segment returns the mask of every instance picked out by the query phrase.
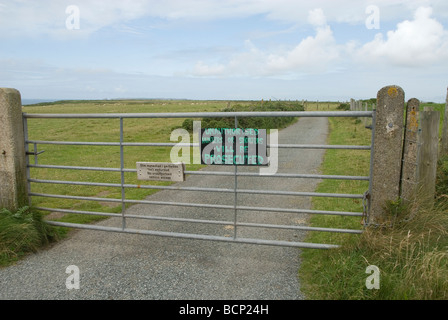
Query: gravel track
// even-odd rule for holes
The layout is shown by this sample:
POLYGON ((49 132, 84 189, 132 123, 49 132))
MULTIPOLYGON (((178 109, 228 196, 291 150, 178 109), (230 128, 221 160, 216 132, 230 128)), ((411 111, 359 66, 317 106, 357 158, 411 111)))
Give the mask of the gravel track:
MULTIPOLYGON (((0 270, 0 299, 6 300, 19 299, 35 300, 44 299, 73 299, 86 300, 103 299, 226 300, 285 300, 304 299, 298 279, 300 249, 296 248, 196 240, 85 230, 80 230, 48 249, 31 255, 14 265, 0 270), (71 265, 77 265, 80 271, 80 289, 67 290, 65 283, 67 278, 66 268, 71 265)), ((327 118, 301 118, 297 123, 279 132, 279 143, 325 144, 328 131, 327 118)), ((126 213, 201 219, 233 220, 234 210, 157 206, 138 204, 129 208, 126 213)), ((317 173, 323 157, 324 150, 279 149, 279 173, 317 173)), ((187 233, 202 233, 223 236, 233 236, 233 226, 188 224, 136 219, 127 219, 127 227, 187 233)), ((319 180, 259 177, 238 177, 238 188, 298 191, 314 191, 319 180)), ((234 194, 164 190, 150 196, 148 200, 222 204, 233 205, 234 194)), ((310 199, 306 197, 277 196, 238 194, 238 205, 263 207, 310 208, 310 199)), ((307 215, 272 212, 238 211, 238 221, 283 224, 306 224, 307 215)), ((238 237, 301 241, 306 233, 299 231, 286 231, 270 229, 238 228, 238 237)), ((178 186, 189 186, 233 188, 234 177, 201 176, 191 175, 178 186)), ((97 224, 120 227, 121 219, 111 218, 97 224)), ((233 167, 213 166, 205 170, 233 171, 233 167)), ((240 172, 257 172, 257 168, 239 167, 240 172)))

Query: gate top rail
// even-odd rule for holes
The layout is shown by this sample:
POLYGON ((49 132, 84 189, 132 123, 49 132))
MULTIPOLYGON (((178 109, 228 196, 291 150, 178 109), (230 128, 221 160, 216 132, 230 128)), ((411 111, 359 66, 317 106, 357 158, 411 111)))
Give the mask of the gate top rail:
POLYGON ((198 112, 176 113, 101 113, 79 114, 57 114, 27 113, 23 113, 23 117, 28 118, 204 118, 227 117, 372 117, 374 111, 285 111, 281 112, 198 112))

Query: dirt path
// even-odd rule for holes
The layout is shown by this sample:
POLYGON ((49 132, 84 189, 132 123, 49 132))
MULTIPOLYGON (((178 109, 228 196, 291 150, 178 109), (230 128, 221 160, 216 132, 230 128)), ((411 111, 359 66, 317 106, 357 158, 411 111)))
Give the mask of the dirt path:
MULTIPOLYGON (((0 270, 0 299, 197 299, 217 300, 228 299, 280 300, 304 299, 298 279, 300 249, 295 248, 219 242, 81 230, 68 239, 60 242, 50 249, 31 255, 16 265, 0 270), (71 290, 66 289, 66 267, 76 265, 80 271, 80 288, 71 290)), ((278 143, 325 144, 328 131, 327 118, 302 118, 295 124, 281 131, 278 143)), ((320 150, 309 150, 279 149, 279 173, 316 173, 321 163, 324 152, 320 150)), ((213 218, 221 220, 232 220, 234 214, 232 210, 136 205, 127 210, 127 214, 147 214, 193 218, 213 218)), ((239 177, 238 184, 239 189, 261 189, 299 191, 313 191, 319 181, 306 179, 239 177)), ((232 226, 218 226, 178 223, 167 225, 162 222, 139 220, 127 221, 128 228, 151 228, 159 230, 188 233, 206 233, 231 236, 234 231, 232 226)), ((222 204, 233 204, 235 194, 161 191, 151 196, 151 200, 222 204)), ((238 204, 246 206, 296 208, 310 208, 310 199, 306 197, 275 196, 238 194, 238 204)), ((238 221, 284 224, 306 224, 306 215, 242 211, 238 215, 238 221)), ((297 231, 276 231, 272 229, 238 229, 238 236, 300 241, 305 234, 297 231)), ((208 187, 233 188, 234 177, 201 176, 191 175, 181 185, 208 187)), ((100 222, 105 225, 120 225, 116 218, 100 222)), ((215 167, 206 170, 234 170, 230 167, 215 167)))

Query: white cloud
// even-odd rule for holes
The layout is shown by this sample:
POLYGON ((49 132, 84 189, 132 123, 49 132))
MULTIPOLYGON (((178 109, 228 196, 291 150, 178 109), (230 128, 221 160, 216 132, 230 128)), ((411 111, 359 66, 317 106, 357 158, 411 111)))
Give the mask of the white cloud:
POLYGON ((326 19, 322 9, 314 9, 309 12, 308 20, 315 28, 315 35, 304 38, 295 46, 289 49, 285 49, 281 52, 272 52, 264 51, 256 47, 250 40, 246 40, 244 51, 233 55, 226 64, 212 65, 208 65, 201 61, 196 64, 193 74, 197 76, 221 76, 225 75, 240 76, 287 76, 292 74, 317 73, 327 71, 330 63, 337 60, 343 47, 337 45, 331 29, 326 23, 326 19))
MULTIPOLYGON (((22 35, 34 36, 39 35, 51 35, 61 37, 74 36, 65 29, 65 21, 67 17, 65 10, 69 5, 79 6, 81 18, 81 29, 76 33, 82 35, 88 35, 104 27, 121 24, 145 17, 152 17, 170 20, 210 20, 232 18, 241 18, 259 15, 265 15, 268 19, 303 25, 309 22, 325 24, 319 11, 314 11, 310 18, 307 13, 316 8, 321 8, 326 14, 325 18, 328 23, 334 22, 355 23, 363 25, 366 18, 365 10, 368 5, 372 4, 372 0, 343 0, 333 1, 323 0, 307 1, 285 0, 137 0, 40 0, 0 0, 0 37, 22 35)), ((445 1, 433 0, 377 0, 373 3, 380 8, 382 21, 393 19, 403 19, 418 6, 429 4, 434 7, 438 15, 444 17, 448 17, 448 6, 445 1)))
POLYGON ((194 71, 195 75, 202 76, 214 76, 222 74, 225 70, 225 66, 223 65, 208 65, 201 61, 198 61, 195 66, 194 71))
POLYGON ((308 17, 308 22, 312 25, 318 27, 327 25, 326 18, 322 9, 321 8, 317 8, 310 11, 308 17))
POLYGON ((357 58, 361 61, 366 61, 370 63, 374 61, 389 64, 404 66, 426 66, 443 61, 448 58, 448 32, 444 29, 443 25, 433 18, 431 18, 433 11, 431 7, 420 7, 415 12, 413 20, 406 20, 398 24, 395 30, 388 31, 386 38, 381 33, 377 34, 373 40, 363 45, 357 53, 357 58))
POLYGON ((433 9, 429 7, 420 7, 415 10, 413 19, 403 21, 397 24, 396 29, 388 31, 386 38, 379 32, 373 40, 364 44, 360 44, 350 40, 342 44, 337 43, 332 30, 328 24, 326 15, 321 8, 309 10, 307 21, 315 28, 315 34, 302 39, 296 46, 276 52, 258 48, 252 41, 247 40, 243 51, 236 53, 229 57, 225 63, 209 64, 203 61, 197 63, 192 73, 196 76, 259 76, 288 77, 292 76, 299 77, 305 74, 320 74, 342 69, 347 62, 355 68, 364 65, 369 69, 384 66, 428 67, 444 63, 448 57, 448 31, 444 29, 443 25, 432 17, 433 9))
POLYGON ((104 27, 140 18, 148 14, 150 7, 150 2, 145 0, 139 0, 125 1, 115 0, 105 1, 99 0, 95 1, 81 0, 74 1, 64 0, 60 1, 48 0, 30 1, 32 0, 13 0, 0 3, 0 36, 5 37, 28 36, 33 37, 43 35, 48 35, 60 38, 74 35, 79 36, 86 36, 104 27), (71 4, 79 8, 80 25, 80 29, 75 32, 66 28, 66 21, 71 15, 65 11, 71 4))

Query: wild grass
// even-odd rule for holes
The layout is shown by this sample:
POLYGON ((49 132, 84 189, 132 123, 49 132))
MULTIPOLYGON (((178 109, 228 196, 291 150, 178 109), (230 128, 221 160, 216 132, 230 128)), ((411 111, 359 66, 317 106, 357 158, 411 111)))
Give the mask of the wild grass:
MULTIPOLYGON (((299 274, 302 281, 302 289, 308 299, 347 300, 444 300, 448 298, 448 204, 446 190, 448 171, 448 156, 440 160, 437 187, 436 204, 432 207, 423 206, 417 201, 409 206, 403 206, 399 201, 388 203, 389 222, 381 227, 369 227, 360 235, 326 234, 310 233, 307 240, 313 242, 336 243, 341 245, 339 249, 323 251, 304 249, 302 253, 302 264, 299 274), (367 277, 366 268, 372 264, 380 269, 380 289, 367 289, 366 284, 367 277), (418 208, 417 214, 410 216, 413 208, 418 208)), ((351 156, 348 151, 335 151, 330 150, 326 154, 322 168, 324 174, 353 174, 366 173, 369 166, 368 154, 364 155, 351 156)), ((353 119, 331 119, 330 144, 364 144, 369 138, 370 130, 365 130, 362 124, 353 119)), ((359 219, 324 216, 311 217, 310 222, 313 226, 355 228, 361 228, 359 219)), ((358 193, 366 190, 366 184, 350 184, 325 180, 318 186, 318 191, 325 191, 351 193, 358 193)), ((339 201, 316 198, 313 202, 314 209, 359 210, 360 204, 355 201, 339 201)))
POLYGON ((39 212, 32 210, 28 207, 24 207, 14 212, 4 209, 0 210, 0 266, 5 266, 9 265, 23 256, 28 253, 35 252, 44 246, 60 238, 58 230, 46 224, 39 212))
POLYGON ((386 283, 394 284, 387 288, 373 292, 371 296, 386 299, 408 299, 427 300, 439 299, 444 300, 448 298, 448 214, 448 208, 447 203, 438 203, 434 208, 426 209, 420 209, 417 215, 406 221, 396 222, 389 227, 367 229, 361 238, 355 249, 365 252, 366 263, 374 264, 381 268, 382 277, 386 283))

